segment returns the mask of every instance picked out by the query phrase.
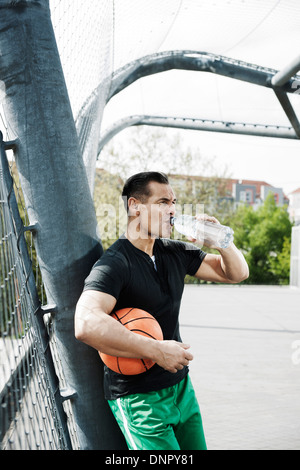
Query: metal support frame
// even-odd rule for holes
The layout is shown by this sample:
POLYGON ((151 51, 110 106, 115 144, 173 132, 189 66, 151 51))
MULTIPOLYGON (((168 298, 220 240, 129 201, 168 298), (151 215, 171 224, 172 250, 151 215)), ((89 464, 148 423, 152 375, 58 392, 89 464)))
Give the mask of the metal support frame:
MULTIPOLYGON (((294 130, 275 125, 263 126, 256 124, 225 122, 210 121, 212 125, 208 125, 209 121, 200 119, 194 120, 193 129, 217 132, 227 132, 248 135, 296 139, 300 138, 300 123, 286 93, 298 94, 298 89, 300 85, 300 76, 294 75, 300 68, 300 57, 296 58, 291 64, 280 72, 276 70, 217 55, 204 52, 183 50, 158 53, 143 57, 126 65, 115 72, 107 79, 111 81, 107 98, 107 104, 110 99, 140 78, 150 75, 174 69, 206 72, 213 73, 268 88, 273 89, 294 130)), ((115 131, 119 128, 118 132, 129 125, 134 125, 134 119, 140 125, 142 120, 148 125, 158 125, 158 117, 141 117, 131 116, 122 121, 117 122, 101 136, 99 144, 99 152, 103 147, 103 142, 107 140, 109 135, 115 135, 115 131)), ((96 89, 80 110, 77 120, 84 118, 89 112, 95 98, 98 94, 96 89)), ((177 121, 170 126, 172 127, 190 128, 178 124, 178 118, 172 118, 160 117, 163 126, 169 126, 172 119, 177 121)), ((99 87, 103 86, 103 82, 99 87)))
MULTIPOLYGON (((213 73, 267 87, 272 89, 271 80, 278 71, 221 56, 204 52, 182 50, 184 51, 173 51, 158 53, 146 56, 129 63, 117 70, 107 77, 87 99, 80 110, 76 119, 77 124, 82 121, 91 113, 94 103, 102 89, 107 87, 109 90, 106 100, 106 104, 117 94, 139 79, 147 76, 171 70, 188 70, 192 71, 213 73), (109 81, 109 88, 105 83, 109 81)), ((285 91, 290 92, 296 91, 293 87, 293 83, 289 83, 284 87, 285 91)))
POLYGON ((274 91, 286 115, 291 123, 298 138, 299 140, 300 136, 300 124, 296 114, 288 97, 286 93, 279 89, 274 89, 274 91))
MULTIPOLYGON (((296 74, 300 69, 300 56, 298 56, 281 71, 274 75, 271 81, 275 93, 281 105, 292 125, 299 139, 300 137, 300 124, 295 112, 289 99, 286 93, 283 88, 296 74)), ((298 89, 300 85, 299 77, 295 77, 292 81, 292 86, 294 93, 299 94, 298 89)))
MULTIPOLYGON (((212 73, 269 88, 273 88, 272 78, 279 72, 276 70, 222 56, 205 52, 193 51, 171 51, 167 52, 153 54, 132 62, 113 73, 111 80, 110 92, 108 96, 107 101, 138 79, 150 75, 174 69, 196 71, 212 73)), ((299 83, 300 77, 293 80, 286 80, 283 85, 278 85, 284 92, 291 93, 295 93, 295 80, 299 83)))
POLYGON ((274 126, 254 124, 235 123, 220 121, 215 121, 203 119, 199 119, 171 117, 140 115, 135 115, 121 119, 103 133, 98 148, 98 157, 106 144, 116 135, 121 131, 128 127, 142 125, 183 129, 190 130, 195 130, 209 132, 214 132, 245 135, 261 137, 266 137, 288 139, 298 139, 297 135, 294 131, 292 127, 274 126))
MULTIPOLYGON (((300 69, 300 55, 299 55, 289 64, 275 75, 273 77, 271 82, 273 87, 281 87, 283 86, 291 80, 291 78, 295 76, 300 69)), ((294 91, 299 87, 294 85, 300 85, 299 79, 295 78, 295 79, 292 83, 293 88, 294 86, 294 91)))

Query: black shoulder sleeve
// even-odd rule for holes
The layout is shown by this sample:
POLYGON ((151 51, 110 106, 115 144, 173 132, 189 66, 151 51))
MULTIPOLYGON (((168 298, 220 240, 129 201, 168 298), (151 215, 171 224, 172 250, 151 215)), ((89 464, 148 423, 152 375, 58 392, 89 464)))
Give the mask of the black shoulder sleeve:
POLYGON ((174 252, 175 251, 180 258, 185 267, 186 273, 192 276, 194 276, 198 270, 207 253, 206 253, 194 244, 185 242, 179 240, 175 240, 163 239, 162 241, 166 249, 168 249, 174 252))
POLYGON ((185 250, 187 266, 187 274, 194 276, 197 272, 203 261, 207 253, 206 253, 196 246, 190 243, 185 243, 185 250))
POLYGON ((121 254, 114 252, 106 252, 95 264, 86 280, 85 279, 84 291, 90 290, 94 290, 109 294, 118 299, 120 292, 128 282, 129 272, 129 265, 121 254))

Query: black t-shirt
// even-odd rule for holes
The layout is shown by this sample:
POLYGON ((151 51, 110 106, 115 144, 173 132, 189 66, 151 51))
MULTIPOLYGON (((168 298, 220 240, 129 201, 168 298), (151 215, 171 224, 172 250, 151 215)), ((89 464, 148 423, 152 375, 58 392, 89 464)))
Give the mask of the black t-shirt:
MULTIPOLYGON (((102 256, 94 266, 90 274, 86 280, 84 290, 94 290, 103 292, 111 295, 117 299, 115 310, 123 308, 140 308, 152 314, 157 320, 162 328, 164 340, 173 340, 181 342, 179 327, 179 314, 181 299, 184 287, 184 279, 187 274, 194 275, 199 268, 206 254, 196 246, 188 243, 166 239, 156 239, 153 252, 155 259, 155 264, 149 255, 138 249, 124 237, 120 237, 102 256)), ((105 397, 110 400, 133 393, 143 393, 170 387, 180 382, 188 374, 188 366, 174 374, 166 371, 156 364, 149 370, 139 375, 129 376, 118 374, 104 367, 104 385, 105 397)))

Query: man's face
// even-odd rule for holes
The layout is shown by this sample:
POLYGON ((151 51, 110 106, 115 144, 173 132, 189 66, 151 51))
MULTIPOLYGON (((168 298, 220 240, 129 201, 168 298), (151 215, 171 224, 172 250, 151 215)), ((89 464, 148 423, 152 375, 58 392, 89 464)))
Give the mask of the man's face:
POLYGON ((148 187, 150 191, 150 195, 145 203, 139 203, 140 218, 139 216, 140 226, 140 235, 146 238, 150 236, 153 238, 169 238, 171 233, 172 227, 170 223, 171 217, 175 216, 175 209, 176 197, 170 185, 157 183, 158 182, 150 182, 148 187))

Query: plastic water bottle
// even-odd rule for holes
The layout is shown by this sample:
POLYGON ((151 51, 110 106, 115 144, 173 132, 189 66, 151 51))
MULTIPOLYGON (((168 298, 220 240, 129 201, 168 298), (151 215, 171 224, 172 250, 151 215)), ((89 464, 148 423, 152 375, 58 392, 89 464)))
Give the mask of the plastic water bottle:
POLYGON ((233 242, 233 238, 234 231, 229 227, 220 224, 207 221, 203 220, 199 220, 192 216, 186 215, 182 215, 177 217, 172 217, 171 221, 171 225, 174 225, 177 231, 182 234, 192 238, 198 240, 202 241, 204 245, 213 246, 225 249, 233 242))

